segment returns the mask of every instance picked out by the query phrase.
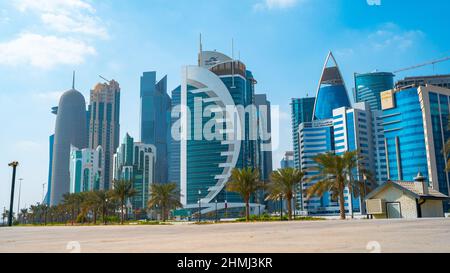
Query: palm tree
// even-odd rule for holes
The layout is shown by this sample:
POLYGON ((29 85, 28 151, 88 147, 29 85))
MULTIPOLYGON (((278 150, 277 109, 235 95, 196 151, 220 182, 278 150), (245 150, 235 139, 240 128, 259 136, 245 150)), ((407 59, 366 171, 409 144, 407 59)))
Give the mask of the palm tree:
POLYGON ((28 209, 26 208, 22 209, 21 208, 20 213, 21 217, 20 217, 22 221, 22 224, 26 224, 28 217, 28 209))
MULTIPOLYGON (((361 163, 366 159, 357 151, 352 151, 344 154, 343 156, 344 160, 347 164, 347 172, 348 182, 347 186, 349 190, 350 196, 350 200, 353 200, 353 197, 361 196, 363 200, 367 194, 373 187, 373 183, 374 181, 372 173, 361 163), (366 183, 369 182, 369 185, 366 183)), ((351 215, 354 219, 354 213, 352 208, 351 215)))
POLYGON ((170 209, 175 209, 182 206, 180 199, 180 193, 175 183, 164 184, 160 184, 152 183, 150 190, 150 198, 148 202, 148 207, 160 207, 162 216, 164 222, 166 221, 166 217, 170 209))
POLYGON ((292 200, 297 187, 297 186, 303 182, 304 173, 296 169, 292 168, 284 168, 273 172, 270 177, 271 178, 269 186, 269 196, 266 198, 269 200, 278 200, 280 197, 287 200, 288 212, 289 220, 292 220, 292 200))
POLYGON ((115 180, 113 183, 114 187, 113 188, 113 197, 120 202, 121 214, 121 223, 123 226, 124 220, 124 216, 125 202, 127 199, 132 197, 136 195, 137 193, 133 188, 132 182, 127 180, 115 180))
POLYGON ((79 213, 81 200, 81 195, 76 193, 68 193, 63 195, 63 205, 70 211, 71 217, 71 225, 74 225, 74 222, 76 218, 76 216, 79 213), (78 212, 76 215, 76 210, 78 212))
POLYGON ((94 192, 97 197, 98 204, 98 208, 100 209, 102 217, 103 223, 105 225, 107 224, 107 220, 108 208, 113 195, 112 191, 106 191, 102 190, 100 191, 96 191, 94 192))
POLYGON ((362 164, 360 160, 355 160, 355 158, 359 156, 357 152, 347 152, 342 156, 329 153, 321 154, 315 157, 314 160, 318 166, 316 167, 309 168, 309 171, 319 172, 318 174, 313 176, 308 179, 308 182, 312 182, 314 183, 307 191, 307 197, 308 199, 315 195, 320 197, 327 192, 330 192, 333 200, 339 200, 340 214, 341 219, 346 219, 345 202, 344 191, 346 187, 349 187, 353 193, 359 188, 354 186, 355 181, 360 182, 357 180, 353 180, 353 173, 355 168, 363 168, 362 164))
POLYGON ((232 171, 230 180, 227 185, 227 191, 234 192, 240 194, 246 205, 246 221, 249 221, 250 215, 250 206, 249 204, 251 196, 260 189, 263 189, 263 184, 260 179, 259 171, 255 169, 249 168, 242 169, 233 169, 232 171))

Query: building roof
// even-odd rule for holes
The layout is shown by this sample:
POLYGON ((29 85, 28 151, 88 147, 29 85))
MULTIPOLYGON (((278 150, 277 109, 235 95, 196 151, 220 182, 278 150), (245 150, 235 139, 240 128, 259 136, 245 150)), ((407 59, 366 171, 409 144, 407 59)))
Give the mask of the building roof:
POLYGON ((450 197, 439 192, 431 188, 428 188, 428 193, 425 193, 421 190, 420 190, 422 182, 418 182, 396 181, 388 181, 377 188, 367 195, 366 200, 371 199, 388 187, 392 186, 417 199, 428 199, 443 200, 450 199, 450 197))

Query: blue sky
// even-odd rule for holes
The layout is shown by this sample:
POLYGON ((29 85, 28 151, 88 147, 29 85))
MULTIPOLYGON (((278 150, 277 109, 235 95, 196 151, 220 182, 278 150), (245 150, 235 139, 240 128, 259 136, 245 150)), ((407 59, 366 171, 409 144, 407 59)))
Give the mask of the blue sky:
MULTIPOLYGON (((159 77, 168 74, 170 90, 180 83, 180 69, 182 65, 195 64, 198 50, 198 38, 200 31, 204 38, 204 49, 215 49, 231 55, 231 39, 234 38, 236 50, 258 80, 257 92, 266 93, 273 104, 281 107, 280 132, 282 139, 280 149, 273 152, 276 167, 284 151, 291 150, 291 140, 289 102, 291 98, 315 94, 322 66, 328 51, 332 49, 343 73, 350 93, 353 72, 369 72, 375 70, 390 71, 450 55, 449 20, 438 15, 435 10, 450 10, 450 2, 441 0, 381 0, 381 5, 369 5, 366 0, 152 0, 145 1, 93 0, 0 0, 0 164, 0 210, 9 203, 11 171, 7 164, 13 160, 21 161, 17 176, 23 179, 22 206, 40 201, 42 194, 42 184, 47 182, 48 162, 48 137, 54 129, 55 117, 50 114, 50 107, 57 105, 60 94, 71 87, 71 70, 77 70, 76 88, 88 98, 89 91, 99 80, 98 75, 119 81, 122 89, 121 135, 128 133, 138 137, 139 89, 139 78, 143 71, 157 70, 159 77)), ((425 74, 450 73, 450 62, 398 74, 398 77, 425 74)))

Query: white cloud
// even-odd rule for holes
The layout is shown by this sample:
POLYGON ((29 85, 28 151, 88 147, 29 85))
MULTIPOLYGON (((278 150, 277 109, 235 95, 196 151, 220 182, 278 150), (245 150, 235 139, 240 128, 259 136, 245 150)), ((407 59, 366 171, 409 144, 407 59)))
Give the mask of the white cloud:
POLYGON ((108 38, 108 34, 100 19, 96 14, 96 11, 92 5, 82 0, 15 0, 15 5, 18 10, 22 12, 32 12, 38 15, 42 23, 51 29, 63 33, 74 33, 86 35, 90 35, 105 39, 108 38))
POLYGON ((419 30, 409 30, 405 31, 395 24, 391 23, 387 23, 383 25, 378 29, 374 32, 369 34, 368 39, 368 45, 373 49, 377 51, 387 49, 405 50, 413 46, 416 41, 424 36, 423 32, 419 30))
POLYGON ((306 2, 306 0, 261 0, 261 1, 255 4, 254 7, 255 10, 265 10, 282 9, 286 9, 291 8, 295 6, 300 3, 306 2))
POLYGON ((83 63, 86 57, 92 55, 96 54, 96 49, 81 41, 69 38, 62 38, 54 36, 46 36, 30 33, 23 33, 13 40, 6 42, 0 43, 0 64, 13 65, 30 65, 45 69, 49 69, 60 64, 74 65, 83 63))

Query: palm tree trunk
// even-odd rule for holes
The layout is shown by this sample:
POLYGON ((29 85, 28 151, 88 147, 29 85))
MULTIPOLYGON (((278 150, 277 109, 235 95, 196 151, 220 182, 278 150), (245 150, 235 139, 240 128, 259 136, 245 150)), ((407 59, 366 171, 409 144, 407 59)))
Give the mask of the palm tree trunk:
POLYGON ((121 203, 121 225, 123 225, 124 221, 124 201, 122 198, 121 203))
POLYGON ((249 198, 246 198, 245 203, 246 201, 246 221, 248 222, 250 219, 250 211, 249 198))
POLYGON ((292 220, 292 197, 288 197, 287 199, 288 215, 288 219, 291 220, 292 220))
POLYGON ((342 189, 339 193, 339 200, 340 212, 340 216, 341 220, 345 220, 346 218, 345 206, 345 202, 344 193, 342 189))

